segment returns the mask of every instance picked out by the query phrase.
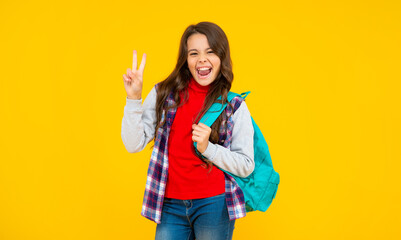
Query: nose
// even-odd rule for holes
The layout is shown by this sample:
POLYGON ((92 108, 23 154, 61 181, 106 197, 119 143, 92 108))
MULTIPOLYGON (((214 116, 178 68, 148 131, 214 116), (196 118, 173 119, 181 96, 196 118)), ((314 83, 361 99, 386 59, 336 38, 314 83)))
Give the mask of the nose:
POLYGON ((207 60, 206 56, 204 54, 200 54, 198 61, 201 62, 206 62, 207 60))

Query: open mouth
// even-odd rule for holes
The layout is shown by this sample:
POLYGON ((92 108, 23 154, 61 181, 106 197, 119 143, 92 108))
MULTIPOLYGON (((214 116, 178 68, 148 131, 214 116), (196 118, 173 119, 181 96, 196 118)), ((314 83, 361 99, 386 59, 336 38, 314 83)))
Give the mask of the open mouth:
POLYGON ((212 68, 210 67, 200 67, 202 68, 198 68, 197 71, 198 78, 202 79, 206 79, 210 77, 212 72, 212 68))

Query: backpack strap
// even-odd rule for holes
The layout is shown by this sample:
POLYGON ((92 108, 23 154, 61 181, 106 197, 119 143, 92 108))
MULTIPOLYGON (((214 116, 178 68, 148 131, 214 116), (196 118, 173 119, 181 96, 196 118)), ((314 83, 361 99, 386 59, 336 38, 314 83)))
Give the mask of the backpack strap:
POLYGON ((240 94, 243 99, 244 99, 249 95, 250 91, 248 91, 240 94))
MULTIPOLYGON (((213 104, 203 116, 199 122, 204 124, 208 126, 209 127, 213 126, 212 125, 217 119, 227 106, 227 103, 222 104, 220 103, 213 103, 213 104)), ((244 99, 245 99, 250 92, 250 91, 239 94, 230 91, 227 95, 227 98, 228 102, 232 102, 231 101, 234 97, 239 96, 244 99)), ((197 147, 197 142, 194 142, 195 152, 196 152, 198 156, 202 157, 203 159, 205 158, 202 154, 198 152, 197 147)), ((221 101, 221 96, 217 99, 221 101)))
MULTIPOLYGON (((209 127, 216 121, 219 116, 224 110, 227 106, 227 103, 222 104, 217 102, 215 103, 213 103, 211 107, 208 110, 203 116, 199 122, 199 123, 203 123, 209 127)), ((235 96, 239 96, 241 95, 231 92, 229 92, 227 96, 229 103, 235 96)), ((221 95, 220 97, 216 100, 221 100, 221 95)))
MULTIPOLYGON (((216 121, 219 116, 224 110, 227 106, 227 103, 223 104, 223 105, 220 103, 214 103, 208 110, 204 115, 199 122, 202 123, 203 123, 209 127, 216 121)), ((231 102, 234 97, 239 96, 244 99, 247 97, 250 92, 250 91, 239 94, 235 93, 230 91, 227 96, 228 102, 231 102)), ((221 99, 221 95, 218 99, 219 100, 221 99)))

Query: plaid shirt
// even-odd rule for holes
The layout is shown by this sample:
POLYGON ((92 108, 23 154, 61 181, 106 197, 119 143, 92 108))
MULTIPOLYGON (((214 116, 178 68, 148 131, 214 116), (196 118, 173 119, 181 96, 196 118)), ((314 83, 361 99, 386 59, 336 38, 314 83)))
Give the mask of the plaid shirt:
MULTIPOLYGON (((171 108, 167 113, 163 112, 161 121, 164 121, 164 118, 167 117, 165 124, 158 129, 156 133, 156 137, 153 150, 150 161, 147 175, 147 179, 143 202, 141 215, 159 224, 161 223, 161 218, 163 203, 167 181, 168 169, 168 137, 176 112, 176 108, 171 108)), ((225 177, 225 193, 228 212, 230 220, 237 219, 245 216, 246 214, 244 196, 242 191, 233 177, 228 174, 224 173, 225 177)), ((227 131, 223 131, 223 126, 220 127, 219 142, 218 144, 230 149, 232 137, 232 131, 234 124, 232 118, 228 116, 234 113, 242 103, 243 99, 239 97, 235 97, 231 102, 233 108, 227 105, 225 118, 223 122, 227 122, 227 131)), ((166 100, 167 107, 175 104, 173 93, 170 93, 166 100)), ((154 87, 158 88, 158 84, 154 87)))

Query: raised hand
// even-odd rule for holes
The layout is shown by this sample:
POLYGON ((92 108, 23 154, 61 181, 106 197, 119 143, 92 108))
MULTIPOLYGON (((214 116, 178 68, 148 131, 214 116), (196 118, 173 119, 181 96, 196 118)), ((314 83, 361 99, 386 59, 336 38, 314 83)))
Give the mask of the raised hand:
POLYGON ((142 59, 142 60, 138 70, 137 67, 137 53, 135 49, 133 52, 133 59, 132 70, 128 68, 126 74, 123 74, 124 85, 127 95, 128 99, 141 99, 143 82, 143 74, 145 66, 146 60, 146 55, 144 52, 142 59))

